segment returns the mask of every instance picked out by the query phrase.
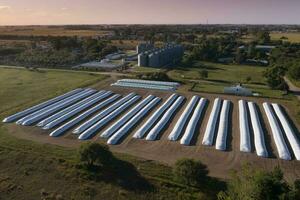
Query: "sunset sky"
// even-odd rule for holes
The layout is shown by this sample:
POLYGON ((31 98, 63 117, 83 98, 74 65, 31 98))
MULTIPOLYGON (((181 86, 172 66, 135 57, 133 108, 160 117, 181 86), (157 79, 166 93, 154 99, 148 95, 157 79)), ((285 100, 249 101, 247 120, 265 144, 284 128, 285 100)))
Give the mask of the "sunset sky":
POLYGON ((62 24, 198 24, 207 22, 211 24, 221 23, 242 24, 300 24, 300 0, 0 0, 0 25, 62 24))

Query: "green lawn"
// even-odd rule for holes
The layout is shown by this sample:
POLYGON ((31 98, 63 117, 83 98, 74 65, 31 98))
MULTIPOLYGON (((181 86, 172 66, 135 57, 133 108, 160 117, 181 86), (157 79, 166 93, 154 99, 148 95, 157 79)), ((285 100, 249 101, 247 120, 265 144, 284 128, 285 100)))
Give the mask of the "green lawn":
POLYGON ((245 82, 247 77, 250 76, 252 80, 250 81, 255 83, 264 84, 264 79, 262 73, 265 69, 264 67, 256 66, 240 65, 230 64, 226 65, 222 64, 205 62, 196 62, 193 66, 189 67, 178 67, 177 69, 169 71, 169 74, 176 79, 200 79, 200 71, 206 69, 209 73, 208 80, 227 83, 231 84, 241 82, 245 82))
POLYGON ((256 66, 243 65, 227 64, 229 65, 215 63, 203 62, 196 62, 193 66, 189 67, 177 67, 176 69, 168 71, 168 75, 173 79, 181 82, 186 83, 193 81, 200 82, 194 87, 194 91, 202 92, 223 93, 224 87, 230 86, 234 85, 238 83, 243 83, 246 87, 250 88, 254 92, 259 93, 261 96, 277 98, 283 98, 283 92, 278 90, 272 90, 267 86, 264 78, 262 74, 266 67, 256 66), (208 78, 205 80, 201 80, 200 71, 204 69, 208 71, 208 78), (248 82, 246 81, 247 77, 252 79, 248 82))
POLYGON ((84 87, 92 84, 105 78, 105 76, 99 75, 93 75, 86 73, 65 72, 53 71, 55 70, 47 71, 31 71, 24 69, 8 69, 0 68, 0 112, 0 116, 5 112, 10 111, 10 112, 18 110, 20 106, 21 107, 37 104, 39 102, 50 98, 79 87, 84 87))
MULTIPOLYGON (((120 154, 115 154, 120 163, 117 173, 108 173, 100 172, 94 175, 87 174, 83 172, 78 167, 77 149, 41 144, 27 140, 18 139, 8 133, 6 126, 0 123, 0 187, 1 199, 215 199, 218 191, 223 184, 217 180, 211 183, 214 186, 208 185, 199 188, 187 187, 172 181, 172 171, 171 167, 159 164, 155 162, 138 159, 128 155, 120 154)), ((25 70, 7 69, 0 69, 1 114, 0 115, 1 119, 7 114, 26 107, 78 87, 88 86, 105 77, 84 73, 60 72, 57 71, 35 72, 25 70)))

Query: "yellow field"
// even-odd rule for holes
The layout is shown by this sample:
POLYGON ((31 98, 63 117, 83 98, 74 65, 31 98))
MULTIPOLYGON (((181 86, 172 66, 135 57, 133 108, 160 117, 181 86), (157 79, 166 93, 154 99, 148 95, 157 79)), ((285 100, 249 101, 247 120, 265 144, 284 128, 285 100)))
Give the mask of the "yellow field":
POLYGON ((102 36, 110 34, 110 31, 98 30, 74 30, 66 29, 63 27, 55 27, 39 26, 41 27, 35 26, 21 26, 19 27, 0 27, 0 35, 10 35, 31 36, 49 36, 47 35, 56 36, 102 36))
POLYGON ((274 40, 279 40, 283 37, 285 37, 289 39, 283 41, 288 41, 294 43, 300 43, 300 32, 296 32, 294 33, 272 33, 270 34, 273 41, 274 40))

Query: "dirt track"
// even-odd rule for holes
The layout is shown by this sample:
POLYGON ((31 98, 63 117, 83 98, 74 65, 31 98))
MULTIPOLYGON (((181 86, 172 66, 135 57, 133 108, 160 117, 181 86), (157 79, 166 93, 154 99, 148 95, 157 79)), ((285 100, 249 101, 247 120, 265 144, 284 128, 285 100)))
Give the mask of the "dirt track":
MULTIPOLYGON (((187 103, 195 93, 186 92, 181 94, 185 96, 187 100, 183 106, 178 110, 172 121, 168 124, 168 128, 160 135, 160 139, 156 141, 150 141, 134 139, 131 137, 137 129, 146 121, 150 114, 144 119, 129 133, 119 145, 110 146, 112 151, 129 154, 146 159, 154 160, 168 164, 173 164, 177 159, 186 157, 198 159, 208 166, 211 175, 215 177, 228 178, 230 170, 235 169, 239 169, 242 163, 249 162, 260 168, 267 169, 271 169, 278 164, 283 169, 288 180, 293 180, 300 177, 300 161, 285 161, 278 159, 278 155, 276 149, 270 130, 270 128, 262 107, 262 103, 266 101, 273 102, 277 102, 272 100, 259 98, 249 97, 241 98, 243 99, 256 102, 259 108, 263 122, 262 124, 265 128, 265 137, 267 148, 272 158, 262 158, 258 157, 253 149, 252 153, 241 153, 239 150, 240 143, 238 117, 238 101, 241 97, 221 95, 196 93, 202 97, 207 98, 209 102, 202 117, 192 142, 192 146, 184 146, 179 144, 179 142, 173 142, 166 140, 169 134, 187 103), (231 100, 231 116, 228 139, 228 150, 225 152, 217 151, 214 147, 206 147, 201 144, 206 126, 212 107, 213 101, 216 97, 231 100)), ((6 126, 11 134, 23 138, 45 143, 49 143, 63 146, 76 147, 81 144, 70 131, 58 138, 52 138, 48 136, 49 131, 44 131, 36 127, 28 127, 18 126, 14 124, 7 124, 6 126)), ((164 102, 171 93, 166 92, 112 87, 108 86, 111 80, 102 82, 95 86, 98 89, 109 89, 117 93, 126 94, 133 91, 144 97, 151 94, 162 97, 164 102)), ((101 139, 97 136, 91 138, 96 141, 105 142, 105 140, 101 139)), ((283 105, 287 111, 289 114, 289 108, 283 105)), ((154 113, 155 108, 151 113, 154 113)), ((102 129, 97 134, 101 133, 102 129)), ((105 128, 109 127, 108 124, 105 128)))

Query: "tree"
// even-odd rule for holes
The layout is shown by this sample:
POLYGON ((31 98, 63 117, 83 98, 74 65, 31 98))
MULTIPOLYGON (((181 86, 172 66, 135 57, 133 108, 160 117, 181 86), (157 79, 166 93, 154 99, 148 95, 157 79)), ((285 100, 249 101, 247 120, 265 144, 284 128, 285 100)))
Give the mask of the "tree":
POLYGON ((247 76, 246 79, 247 84, 248 83, 252 80, 251 76, 247 76))
POLYGON ((237 53, 236 51, 235 59, 236 63, 240 64, 244 62, 246 57, 244 51, 238 48, 237 53))
POLYGON ((108 146, 98 143, 94 143, 96 142, 92 143, 86 143, 82 145, 81 146, 79 150, 79 156, 80 160, 83 164, 89 167, 93 167, 98 166, 96 167, 103 166, 101 167, 106 166, 113 160, 113 156, 111 152, 108 147, 108 146))
POLYGON ((192 159, 180 159, 182 160, 178 160, 175 164, 175 167, 173 168, 174 180, 177 181, 182 184, 193 186, 199 186, 199 185, 207 180, 207 176, 208 172, 207 167, 199 161, 196 161, 192 159))
POLYGON ((194 61, 193 55, 189 54, 185 55, 184 55, 182 60, 182 64, 186 66, 189 66, 193 64, 193 59, 194 61))
POLYGON ((300 63, 296 63, 296 64, 290 66, 288 70, 289 75, 293 78, 293 79, 298 80, 300 79, 300 63))
POLYGON ((198 73, 200 73, 200 77, 201 79, 205 79, 208 78, 208 71, 206 70, 202 70, 198 73))
POLYGON ((270 34, 268 31, 260 31, 256 33, 256 39, 259 43, 263 44, 270 43, 271 39, 270 34))
POLYGON ((264 71, 264 74, 263 74, 267 81, 267 84, 273 89, 284 89, 283 87, 285 82, 283 78, 286 72, 286 68, 281 66, 274 66, 264 71))
POLYGON ((244 165, 240 171, 234 171, 233 175, 228 184, 227 190, 225 192, 223 191, 218 194, 218 199, 221 200, 272 200, 287 199, 290 195, 291 190, 287 182, 283 178, 283 173, 279 167, 276 167, 270 172, 259 170, 254 169, 251 165, 247 164, 248 165, 244 165))
POLYGON ((171 80, 167 74, 166 72, 151 72, 147 73, 138 74, 135 76, 139 79, 151 80, 164 81, 169 81, 171 80))

